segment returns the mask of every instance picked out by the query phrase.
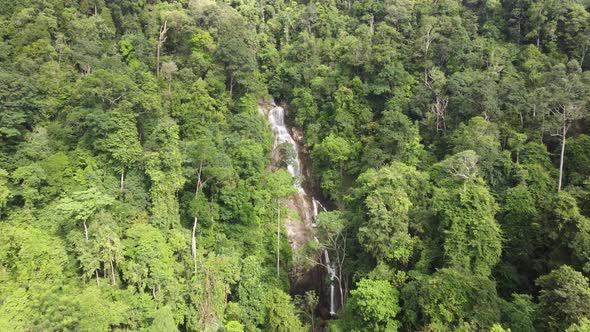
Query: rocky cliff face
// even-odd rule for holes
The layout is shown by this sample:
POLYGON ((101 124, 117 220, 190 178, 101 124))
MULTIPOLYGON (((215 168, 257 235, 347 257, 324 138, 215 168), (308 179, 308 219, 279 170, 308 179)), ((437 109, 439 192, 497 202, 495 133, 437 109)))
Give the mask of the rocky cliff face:
POLYGON ((297 193, 287 199, 287 205, 290 211, 295 212, 288 214, 285 223, 287 234, 294 256, 294 266, 290 274, 292 294, 301 294, 313 289, 320 297, 319 313, 326 318, 330 318, 334 313, 334 288, 330 281, 326 286, 326 280, 333 280, 330 277, 331 267, 326 269, 314 261, 321 261, 329 264, 329 258, 326 250, 313 259, 307 258, 303 250, 310 241, 317 241, 314 230, 315 224, 315 219, 320 211, 325 208, 312 194, 319 192, 313 184, 309 157, 305 150, 303 133, 295 128, 289 128, 286 124, 286 113, 284 107, 273 103, 269 104, 260 104, 260 111, 267 118, 275 136, 271 160, 270 170, 285 166, 293 178, 297 193), (291 156, 285 159, 285 155, 291 156))

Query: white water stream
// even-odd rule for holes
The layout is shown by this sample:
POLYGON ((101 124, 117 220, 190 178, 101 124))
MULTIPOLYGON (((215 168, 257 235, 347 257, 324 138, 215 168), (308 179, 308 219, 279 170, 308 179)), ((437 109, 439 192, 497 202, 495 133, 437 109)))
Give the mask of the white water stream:
MULTIPOLYGON (((298 195, 300 195, 304 202, 311 200, 312 204, 311 211, 304 211, 306 215, 313 215, 311 228, 315 226, 319 208, 326 210, 319 201, 307 194, 302 186, 301 180, 303 176, 301 167, 302 163, 299 154, 299 149, 296 142, 290 134, 285 122, 285 113, 283 107, 275 105, 273 101, 273 107, 268 114, 268 119, 272 127, 275 137, 275 141, 273 147, 274 152, 283 144, 288 144, 293 150, 295 157, 290 159, 287 168, 294 180, 294 184, 298 191, 298 195)), ((336 314, 335 293, 335 288, 334 281, 336 273, 334 264, 330 262, 328 251, 323 250, 324 262, 328 272, 330 280, 330 315, 334 316, 336 314)), ((309 203, 305 206, 309 210, 309 203)), ((313 238, 317 241, 317 238, 313 238)))
POLYGON ((297 144, 289 133, 284 120, 284 109, 280 106, 274 106, 270 111, 268 115, 268 119, 271 125, 275 135, 275 141, 272 149, 275 150, 282 144, 287 143, 292 148, 296 158, 292 158, 290 163, 286 166, 294 181, 295 186, 300 194, 305 192, 301 185, 301 163, 299 157, 299 153, 297 144))

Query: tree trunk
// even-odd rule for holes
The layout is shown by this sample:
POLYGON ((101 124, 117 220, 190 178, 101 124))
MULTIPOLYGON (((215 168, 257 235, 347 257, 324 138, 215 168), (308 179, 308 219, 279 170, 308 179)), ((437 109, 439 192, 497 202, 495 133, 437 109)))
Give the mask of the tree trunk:
MULTIPOLYGON (((191 250, 193 259, 194 269, 194 273, 197 274, 197 252, 196 233, 198 220, 197 211, 195 213, 192 231, 191 238, 191 250)), ((195 200, 199 199, 198 198, 199 191, 202 185, 202 181, 201 179, 203 162, 201 161, 198 172, 197 179, 197 184, 195 192, 195 200)))
POLYGON ((125 168, 123 167, 121 172, 120 183, 120 195, 121 199, 123 197, 124 187, 124 178, 125 168))
POLYGON ((339 276, 338 281, 340 296, 340 308, 343 308, 344 306, 344 293, 343 288, 342 275, 340 271, 339 272, 339 276))
POLYGON ((566 143, 567 125, 565 118, 565 110, 564 113, 564 118, 562 130, 561 143, 560 161, 559 176, 558 188, 558 192, 560 192, 562 188, 563 175, 564 159, 565 147, 566 143))
POLYGON ((89 239, 88 232, 88 228, 85 220, 83 223, 85 235, 85 240, 88 241, 89 239))
POLYGON ((277 277, 279 277, 280 261, 280 203, 278 197, 277 200, 277 212, 278 210, 277 216, 278 214, 277 223, 277 277))
POLYGON ((232 74, 234 73, 230 74, 230 82, 229 86, 230 98, 234 97, 233 96, 234 79, 234 74, 232 74))
POLYGON ((160 43, 158 43, 156 55, 156 76, 158 80, 160 76, 160 51, 161 47, 160 43))
POLYGON ((160 27, 160 31, 158 40, 156 56, 156 76, 158 80, 160 77, 160 59, 161 49, 166 39, 166 34, 168 30, 167 24, 166 20, 163 25, 160 27))
POLYGON ((116 279, 115 274, 113 261, 111 259, 110 263, 111 269, 111 274, 113 282, 113 285, 116 285, 116 279))
POLYGON ((194 267, 195 274, 197 273, 197 269, 196 256, 197 252, 196 241, 196 232, 198 219, 196 215, 195 214, 192 230, 192 252, 194 267))

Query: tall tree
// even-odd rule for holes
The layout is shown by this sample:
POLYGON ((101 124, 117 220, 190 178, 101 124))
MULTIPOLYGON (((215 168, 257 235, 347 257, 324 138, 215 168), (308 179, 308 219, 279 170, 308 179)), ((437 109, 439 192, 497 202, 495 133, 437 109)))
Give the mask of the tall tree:
POLYGON ((552 120, 549 124, 549 130, 560 139, 560 150, 559 169, 558 192, 562 189, 563 176, 565 152, 567 136, 570 128, 580 120, 588 116, 588 104, 590 101, 590 91, 586 88, 590 83, 590 72, 581 72, 579 65, 576 61, 570 61, 567 68, 563 65, 558 65, 553 68, 551 72, 547 74, 547 97, 549 110, 552 116, 552 120))
POLYGON ((442 180, 434 190, 433 207, 441 221, 440 225, 443 236, 444 259, 447 266, 459 268, 481 275, 488 276, 495 264, 499 261, 501 253, 501 230, 494 217, 498 207, 495 200, 482 180, 477 175, 477 156, 471 151, 466 151, 450 157, 441 164, 449 172, 448 177, 442 180))
POLYGON ((590 303, 590 287, 587 278, 567 265, 564 265, 537 279, 536 284, 541 288, 539 299, 538 328, 542 329, 555 330, 564 330, 573 324, 584 318, 590 319, 590 309, 587 304, 590 303))

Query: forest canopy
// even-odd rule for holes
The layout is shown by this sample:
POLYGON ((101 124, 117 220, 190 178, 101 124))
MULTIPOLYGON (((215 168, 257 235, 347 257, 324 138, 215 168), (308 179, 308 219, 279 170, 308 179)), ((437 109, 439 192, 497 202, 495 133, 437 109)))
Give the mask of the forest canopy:
POLYGON ((590 325, 590 0, 292 0, 0 0, 0 331, 589 331, 590 325), (293 204, 299 182, 328 208, 314 218, 314 240, 297 249, 291 240, 288 224, 299 218, 293 204), (286 108, 286 124, 297 141, 298 150, 277 144, 266 115, 274 104, 286 108), (294 270, 320 274, 317 287, 337 289, 332 300, 325 292, 297 289, 294 270), (298 158, 304 162, 305 177, 293 179, 290 166, 298 158))

